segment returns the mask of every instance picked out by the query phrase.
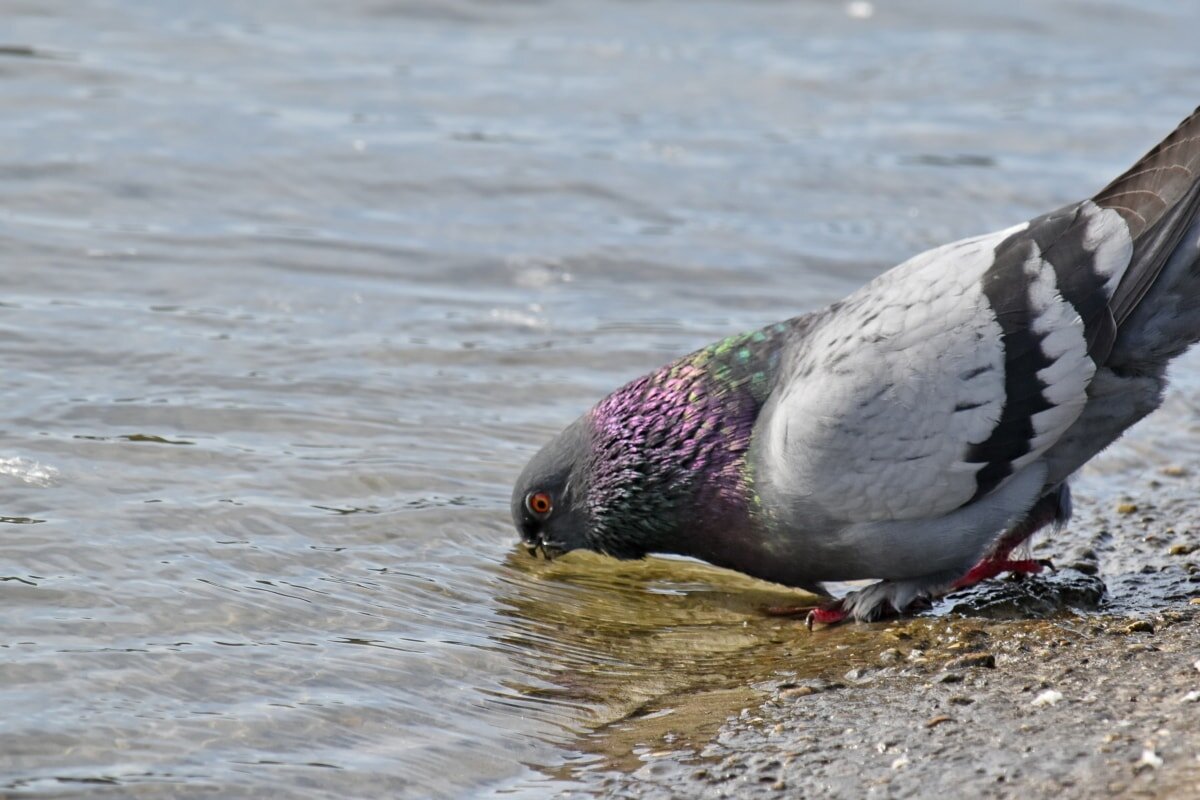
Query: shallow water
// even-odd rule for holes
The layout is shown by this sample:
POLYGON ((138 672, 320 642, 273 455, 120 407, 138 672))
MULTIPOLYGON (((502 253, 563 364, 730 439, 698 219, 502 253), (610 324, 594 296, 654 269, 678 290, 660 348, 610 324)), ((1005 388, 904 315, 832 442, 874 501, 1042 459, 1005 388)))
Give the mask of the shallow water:
MULTIPOLYGON (((822 305, 916 250, 1039 214, 1100 187, 1198 103, 1197 8, 1174 2, 919 4, 613 2, 78 3, 59 7, 9 0, 0 39, 0 345, 7 402, 0 441, 0 708, 0 789, 13 794, 404 796, 536 795, 571 786, 573 772, 634 748, 621 723, 679 714, 683 735, 701 736, 775 671, 817 672, 871 630, 846 631, 844 650, 832 650, 755 611, 787 593, 682 561, 619 565, 591 556, 537 563, 515 548, 506 505, 513 475, 544 439, 620 382, 711 340, 822 305)), ((1180 362, 1177 391, 1164 411, 1083 477, 1084 503, 1174 461, 1200 462, 1200 359, 1180 362)))

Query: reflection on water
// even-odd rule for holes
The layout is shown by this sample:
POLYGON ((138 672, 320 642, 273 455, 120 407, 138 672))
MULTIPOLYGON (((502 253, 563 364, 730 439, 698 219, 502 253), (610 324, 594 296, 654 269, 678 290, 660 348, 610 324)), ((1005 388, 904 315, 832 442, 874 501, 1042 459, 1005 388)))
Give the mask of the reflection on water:
POLYGON ((817 598, 686 560, 652 558, 624 563, 589 553, 572 553, 550 562, 514 552, 505 562, 522 579, 504 582, 497 604, 514 626, 497 638, 526 675, 505 688, 509 692, 571 709, 578 746, 586 753, 603 756, 603 765, 629 763, 638 743, 654 737, 649 731, 671 731, 680 747, 700 742, 729 714, 736 713, 759 697, 753 685, 778 675, 818 676, 833 668, 844 672, 856 662, 856 654, 846 652, 854 641, 867 635, 861 629, 849 628, 831 632, 832 637, 814 638, 801 623, 763 615, 765 607, 812 602, 817 598))
MULTIPOLYGON (((199 4, 113 0, 54 5, 20 0, 6 4, 0 43, 0 101, 11 110, 0 130, 0 345, 6 411, 0 424, 0 792, 53 795, 105 790, 124 796, 537 796, 570 785, 576 770, 634 763, 651 740, 688 748, 757 698, 756 684, 775 675, 841 674, 875 646, 876 627, 809 633, 758 611, 797 596, 684 560, 620 564, 582 555, 541 563, 516 550, 507 510, 511 480, 538 445, 614 386, 697 346, 831 301, 918 249, 1027 218, 1098 188, 1195 105, 1197 13, 1190 4, 1107 0, 1083 16, 1073 2, 879 5, 865 17, 840 3, 378 1, 199 4)), ((1077 500, 1132 488, 1164 458, 1200 463, 1195 358, 1177 368, 1179 390, 1162 413, 1086 475, 1077 500)), ((1133 572, 1117 548, 1098 548, 1106 576, 1133 572)))

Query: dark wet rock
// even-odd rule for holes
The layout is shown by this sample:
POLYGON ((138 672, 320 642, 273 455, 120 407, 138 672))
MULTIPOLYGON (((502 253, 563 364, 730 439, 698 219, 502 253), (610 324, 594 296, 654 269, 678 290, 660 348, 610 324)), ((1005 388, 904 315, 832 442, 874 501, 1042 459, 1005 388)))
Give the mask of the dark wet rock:
POLYGON ((1053 616, 1074 610, 1097 610, 1106 596, 1105 582, 1099 578, 1074 570, 1063 570, 1055 574, 1022 577, 1001 581, 988 581, 968 589, 950 594, 939 603, 934 613, 953 613, 997 619, 1041 617, 1053 616))

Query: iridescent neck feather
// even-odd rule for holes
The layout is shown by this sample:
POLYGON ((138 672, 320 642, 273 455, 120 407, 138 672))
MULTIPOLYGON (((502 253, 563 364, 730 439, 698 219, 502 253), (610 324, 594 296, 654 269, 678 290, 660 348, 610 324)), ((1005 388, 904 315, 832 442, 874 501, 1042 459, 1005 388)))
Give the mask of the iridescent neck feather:
POLYGON ((587 414, 591 443, 588 467, 587 506, 598 548, 618 557, 638 557, 648 552, 692 553, 687 544, 690 534, 715 527, 745 524, 753 511, 753 477, 745 462, 753 427, 777 371, 781 337, 791 328, 786 322, 761 330, 733 336, 682 358, 615 391, 587 414))

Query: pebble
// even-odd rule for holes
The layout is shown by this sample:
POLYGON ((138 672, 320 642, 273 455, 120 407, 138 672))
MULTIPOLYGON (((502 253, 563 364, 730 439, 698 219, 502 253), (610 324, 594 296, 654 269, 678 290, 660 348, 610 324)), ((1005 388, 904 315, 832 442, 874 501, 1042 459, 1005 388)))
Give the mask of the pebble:
POLYGON ((1181 544, 1174 544, 1168 548, 1168 554, 1173 556, 1182 555, 1189 555, 1197 549, 1197 545, 1179 543, 1181 544))
POLYGON ((1146 620, 1137 620, 1124 627, 1124 633, 1129 634, 1144 632, 1147 633, 1154 633, 1154 627, 1152 623, 1146 620))
POLYGON ((955 672, 943 672, 934 678, 934 683, 949 684, 962 682, 963 678, 962 674, 955 672))
POLYGON ((1193 702, 1200 702, 1200 690, 1192 690, 1180 698, 1180 703, 1193 702))
POLYGON ((901 756, 893 761, 891 764, 891 768, 895 770, 902 769, 910 764, 910 759, 906 756, 901 756))
POLYGON ((953 719, 947 715, 938 715, 928 720, 925 724, 925 728, 933 728, 947 722, 953 722, 953 719))
POLYGON ((807 696, 821 692, 821 690, 813 686, 806 685, 784 689, 780 691, 779 698, 785 700, 790 699, 794 699, 807 696))
POLYGON ((1031 703, 1031 705, 1037 707, 1056 704, 1064 698, 1063 694, 1057 690, 1047 689, 1038 694, 1036 698, 1031 703))
POLYGON ((990 653, 976 653, 974 654, 966 655, 953 660, 947 664, 947 669, 988 668, 995 668, 995 656, 990 653))
POLYGON ((1118 504, 1116 508, 1117 513, 1122 514, 1131 514, 1138 511, 1138 506, 1135 504, 1127 502, 1123 502, 1118 504))
POLYGON ((1175 465, 1169 465, 1161 469, 1161 474, 1170 477, 1185 477, 1188 473, 1185 467, 1175 465))
POLYGON ((1153 749, 1149 748, 1145 748, 1142 753, 1140 758, 1134 765, 1134 772, 1137 773, 1147 769, 1156 769, 1163 765, 1163 759, 1157 755, 1153 749))

